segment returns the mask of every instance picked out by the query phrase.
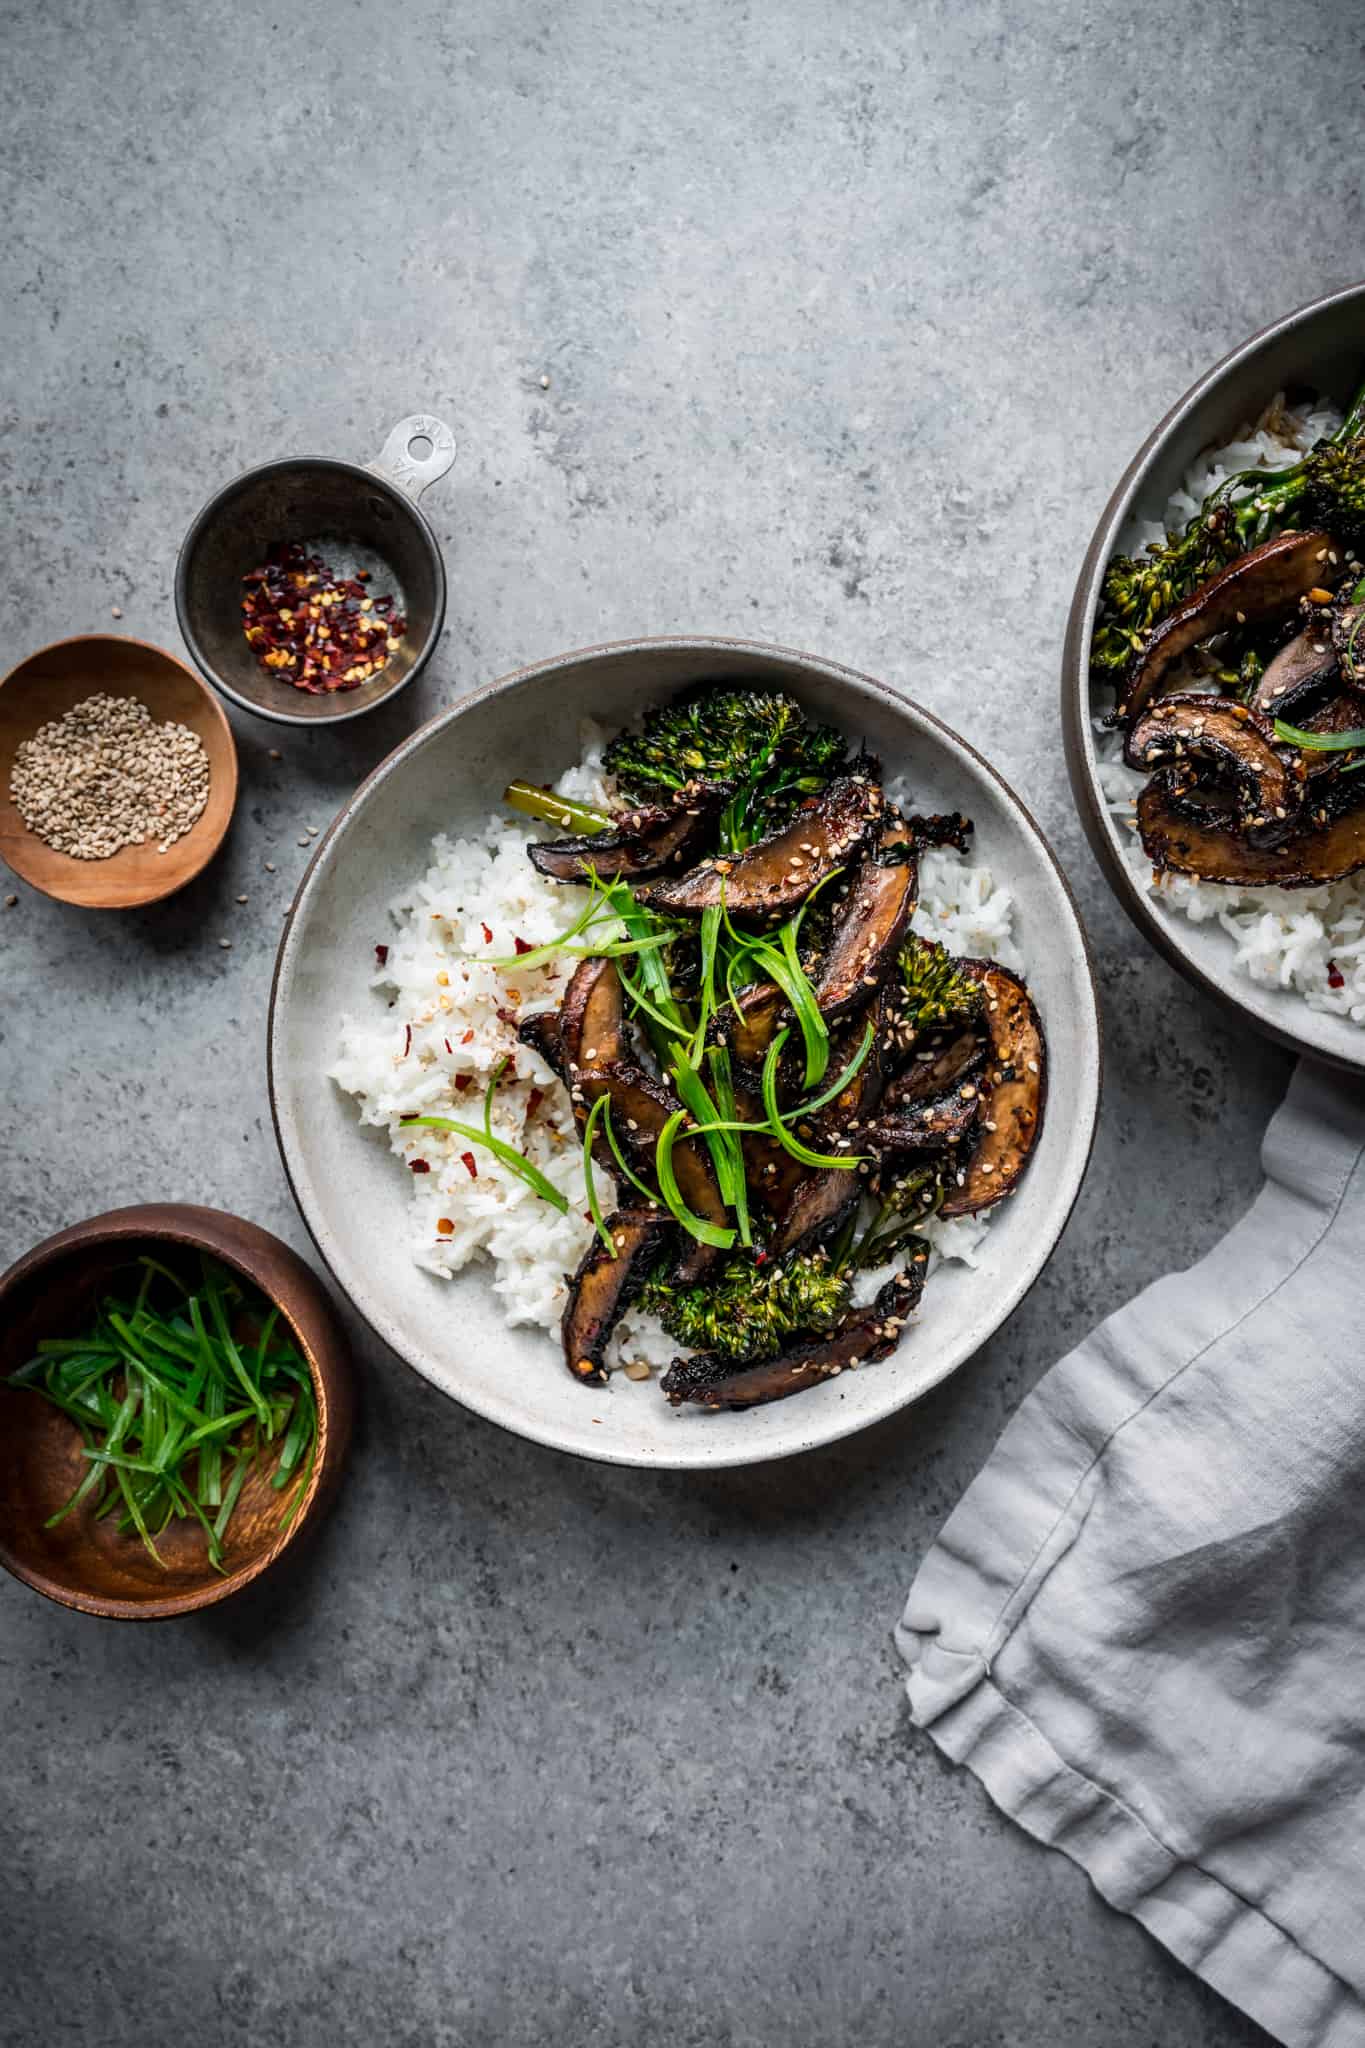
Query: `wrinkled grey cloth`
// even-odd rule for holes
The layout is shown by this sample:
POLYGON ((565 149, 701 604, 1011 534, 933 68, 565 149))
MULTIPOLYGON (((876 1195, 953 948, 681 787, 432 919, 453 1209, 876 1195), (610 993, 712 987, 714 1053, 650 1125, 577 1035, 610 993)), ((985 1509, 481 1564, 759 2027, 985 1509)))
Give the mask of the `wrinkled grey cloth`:
POLYGON ((1053 1368, 1018 1412, 917 1574, 898 1632, 913 1716, 950 1758, 969 1765, 1004 1812, 1084 1867, 1103 1898, 1139 1920, 1176 1956, 1292 2048, 1365 2048, 1365 1086, 1303 1064, 1264 1139, 1265 1185, 1248 1214, 1198 1266, 1152 1285, 1053 1368))

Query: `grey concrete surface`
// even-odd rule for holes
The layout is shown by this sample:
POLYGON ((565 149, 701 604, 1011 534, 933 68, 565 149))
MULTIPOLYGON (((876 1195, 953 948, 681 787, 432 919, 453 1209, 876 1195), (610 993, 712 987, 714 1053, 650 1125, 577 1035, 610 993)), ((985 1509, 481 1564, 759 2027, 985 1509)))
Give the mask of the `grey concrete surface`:
POLYGON ((264 1089, 263 1015, 280 918, 306 857, 296 844, 406 730, 462 691, 532 657, 603 637, 696 627, 816 648, 892 680, 981 744, 1032 804, 1079 889, 1104 982, 1109 1082, 1092 1174, 1067 1237, 1033 1296, 976 1362, 911 1414, 823 1456, 746 1476, 656 1478, 571 1464, 467 1418, 356 1331, 366 1411, 340 1510, 301 1570, 199 1623, 150 1631, 93 1624, 0 1584, 0 2041, 134 2044, 763 2044, 808 2041, 943 2048, 1225 2048, 1263 2038, 996 1812, 907 1725, 888 1633, 915 1563, 1026 1390, 1066 1344, 1151 1277, 1200 1253, 1247 1203, 1287 1060, 1231 1026, 1138 945, 1085 852, 1064 779, 1055 714, 1057 657, 1073 575, 1104 496, 1149 424, 1201 367, 1266 318, 1359 274, 1361 41, 1355 10, 1089 2, 509 1, 8 2, 0 154, 5 194, 0 427, 5 662, 67 632, 116 628, 177 646, 170 587, 178 539, 203 496, 244 464, 293 450, 368 457, 396 416, 429 406, 455 425, 458 466, 427 501, 451 570, 449 625, 428 678, 393 708, 334 735, 295 738, 241 717, 242 802, 225 856, 180 899, 116 920, 21 897, 0 919, 0 1047, 7 1106, 0 1258, 75 1218, 133 1198, 193 1198, 245 1212, 308 1250, 277 1163, 264 1089))

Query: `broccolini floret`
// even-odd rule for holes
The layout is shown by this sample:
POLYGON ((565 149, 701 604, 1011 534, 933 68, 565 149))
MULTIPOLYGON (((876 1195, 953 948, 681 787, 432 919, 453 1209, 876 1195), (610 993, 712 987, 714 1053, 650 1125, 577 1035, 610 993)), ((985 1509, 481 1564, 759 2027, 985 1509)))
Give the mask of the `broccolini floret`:
POLYGON ((741 1361, 777 1356, 793 1335, 822 1335, 834 1329, 848 1305, 850 1286, 848 1274, 835 1268, 823 1252, 810 1252, 767 1262, 748 1253, 734 1255, 702 1284, 680 1288, 664 1275, 650 1276, 637 1304, 657 1314, 671 1336, 690 1348, 717 1353, 741 1361))
POLYGON ((721 785, 735 792, 720 825, 722 849, 734 853, 783 823, 803 797, 821 792, 846 764, 846 743, 836 729, 811 723, 794 700, 780 693, 713 685, 647 713, 639 733, 623 732, 606 750, 603 764, 632 802, 666 801, 692 781, 721 785))
POLYGON ((1280 471, 1251 470, 1228 477, 1211 492, 1183 530, 1173 530, 1138 557, 1115 555, 1106 571, 1091 652, 1092 680, 1115 686, 1152 631, 1171 610, 1234 559, 1285 529, 1323 527, 1348 549, 1365 550, 1365 393, 1362 389, 1337 433, 1316 443, 1299 461, 1280 471))
POLYGON ((900 951, 899 967, 905 1000, 905 1019, 911 1030, 924 1031, 958 1018, 967 1019, 980 1013, 984 999, 981 985, 961 968, 954 956, 941 944, 912 934, 900 951))

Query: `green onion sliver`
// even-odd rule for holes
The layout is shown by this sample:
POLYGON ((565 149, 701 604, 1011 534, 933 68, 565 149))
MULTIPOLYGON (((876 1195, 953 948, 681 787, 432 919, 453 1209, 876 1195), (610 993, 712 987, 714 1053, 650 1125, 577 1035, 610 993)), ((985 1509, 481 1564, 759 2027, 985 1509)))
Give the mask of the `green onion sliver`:
POLYGON ((1365 728, 1352 729, 1338 733, 1313 733, 1276 718, 1274 725, 1276 737, 1285 743, 1316 751, 1339 752, 1365 747, 1365 728))
POLYGON ((683 1200, 673 1168, 672 1153, 680 1127, 686 1120, 688 1111, 682 1108, 671 1115, 659 1135, 656 1151, 656 1171, 661 1193, 670 1212, 686 1231, 697 1240, 723 1250, 731 1250, 736 1240, 736 1230, 715 1225, 693 1213, 683 1200))
POLYGON ((652 1189, 633 1171, 625 1158, 614 1128, 611 1113, 609 1094, 604 1092, 600 1100, 605 1106, 603 1124, 611 1151, 618 1167, 622 1174, 651 1207, 658 1207, 657 1198, 652 1189))
POLYGON ((835 1156, 818 1154, 795 1137, 784 1122, 777 1100, 777 1067, 790 1030, 784 1028, 769 1046, 762 1073, 762 1098, 772 1134, 789 1154, 805 1165, 818 1169, 854 1170, 862 1161, 858 1156, 849 1154, 835 1156))
POLYGON ((562 1213, 568 1213, 569 1201, 527 1158, 506 1142, 461 1121, 437 1116, 405 1116, 400 1120, 404 1128, 424 1127, 453 1133, 469 1142, 486 1148, 538 1195, 562 1213))
POLYGON ((607 1227, 595 1186, 592 1158, 592 1146, 596 1128, 608 1099, 605 1090, 594 1102, 585 1122, 582 1149, 583 1168, 588 1204, 594 1226, 609 1254, 615 1259, 616 1248, 611 1234, 607 1227))

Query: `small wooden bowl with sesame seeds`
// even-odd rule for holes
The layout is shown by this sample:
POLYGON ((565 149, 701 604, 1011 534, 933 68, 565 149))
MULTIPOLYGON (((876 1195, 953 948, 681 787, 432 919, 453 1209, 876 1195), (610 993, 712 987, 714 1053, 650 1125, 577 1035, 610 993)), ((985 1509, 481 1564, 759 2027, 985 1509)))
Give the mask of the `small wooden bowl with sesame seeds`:
MULTIPOLYGON (((188 666, 155 645, 112 635, 83 635, 54 643, 27 657, 0 682, 0 855, 18 877, 49 897, 84 908, 123 909, 148 905, 179 890, 203 870, 225 838, 236 801, 238 773, 234 735, 215 696, 188 666), (207 795, 190 825, 168 844, 155 835, 93 859, 62 850, 30 825, 16 802, 16 762, 20 773, 19 792, 29 813, 60 771, 19 750, 92 696, 136 701, 156 724, 187 728, 199 743, 207 764, 207 795)), ((154 785, 152 801, 170 819, 169 830, 193 811, 204 766, 196 751, 179 741, 180 760, 169 768, 165 791, 154 785)), ((64 805, 52 796, 53 837, 79 832, 91 846, 118 835, 119 802, 64 805)))

